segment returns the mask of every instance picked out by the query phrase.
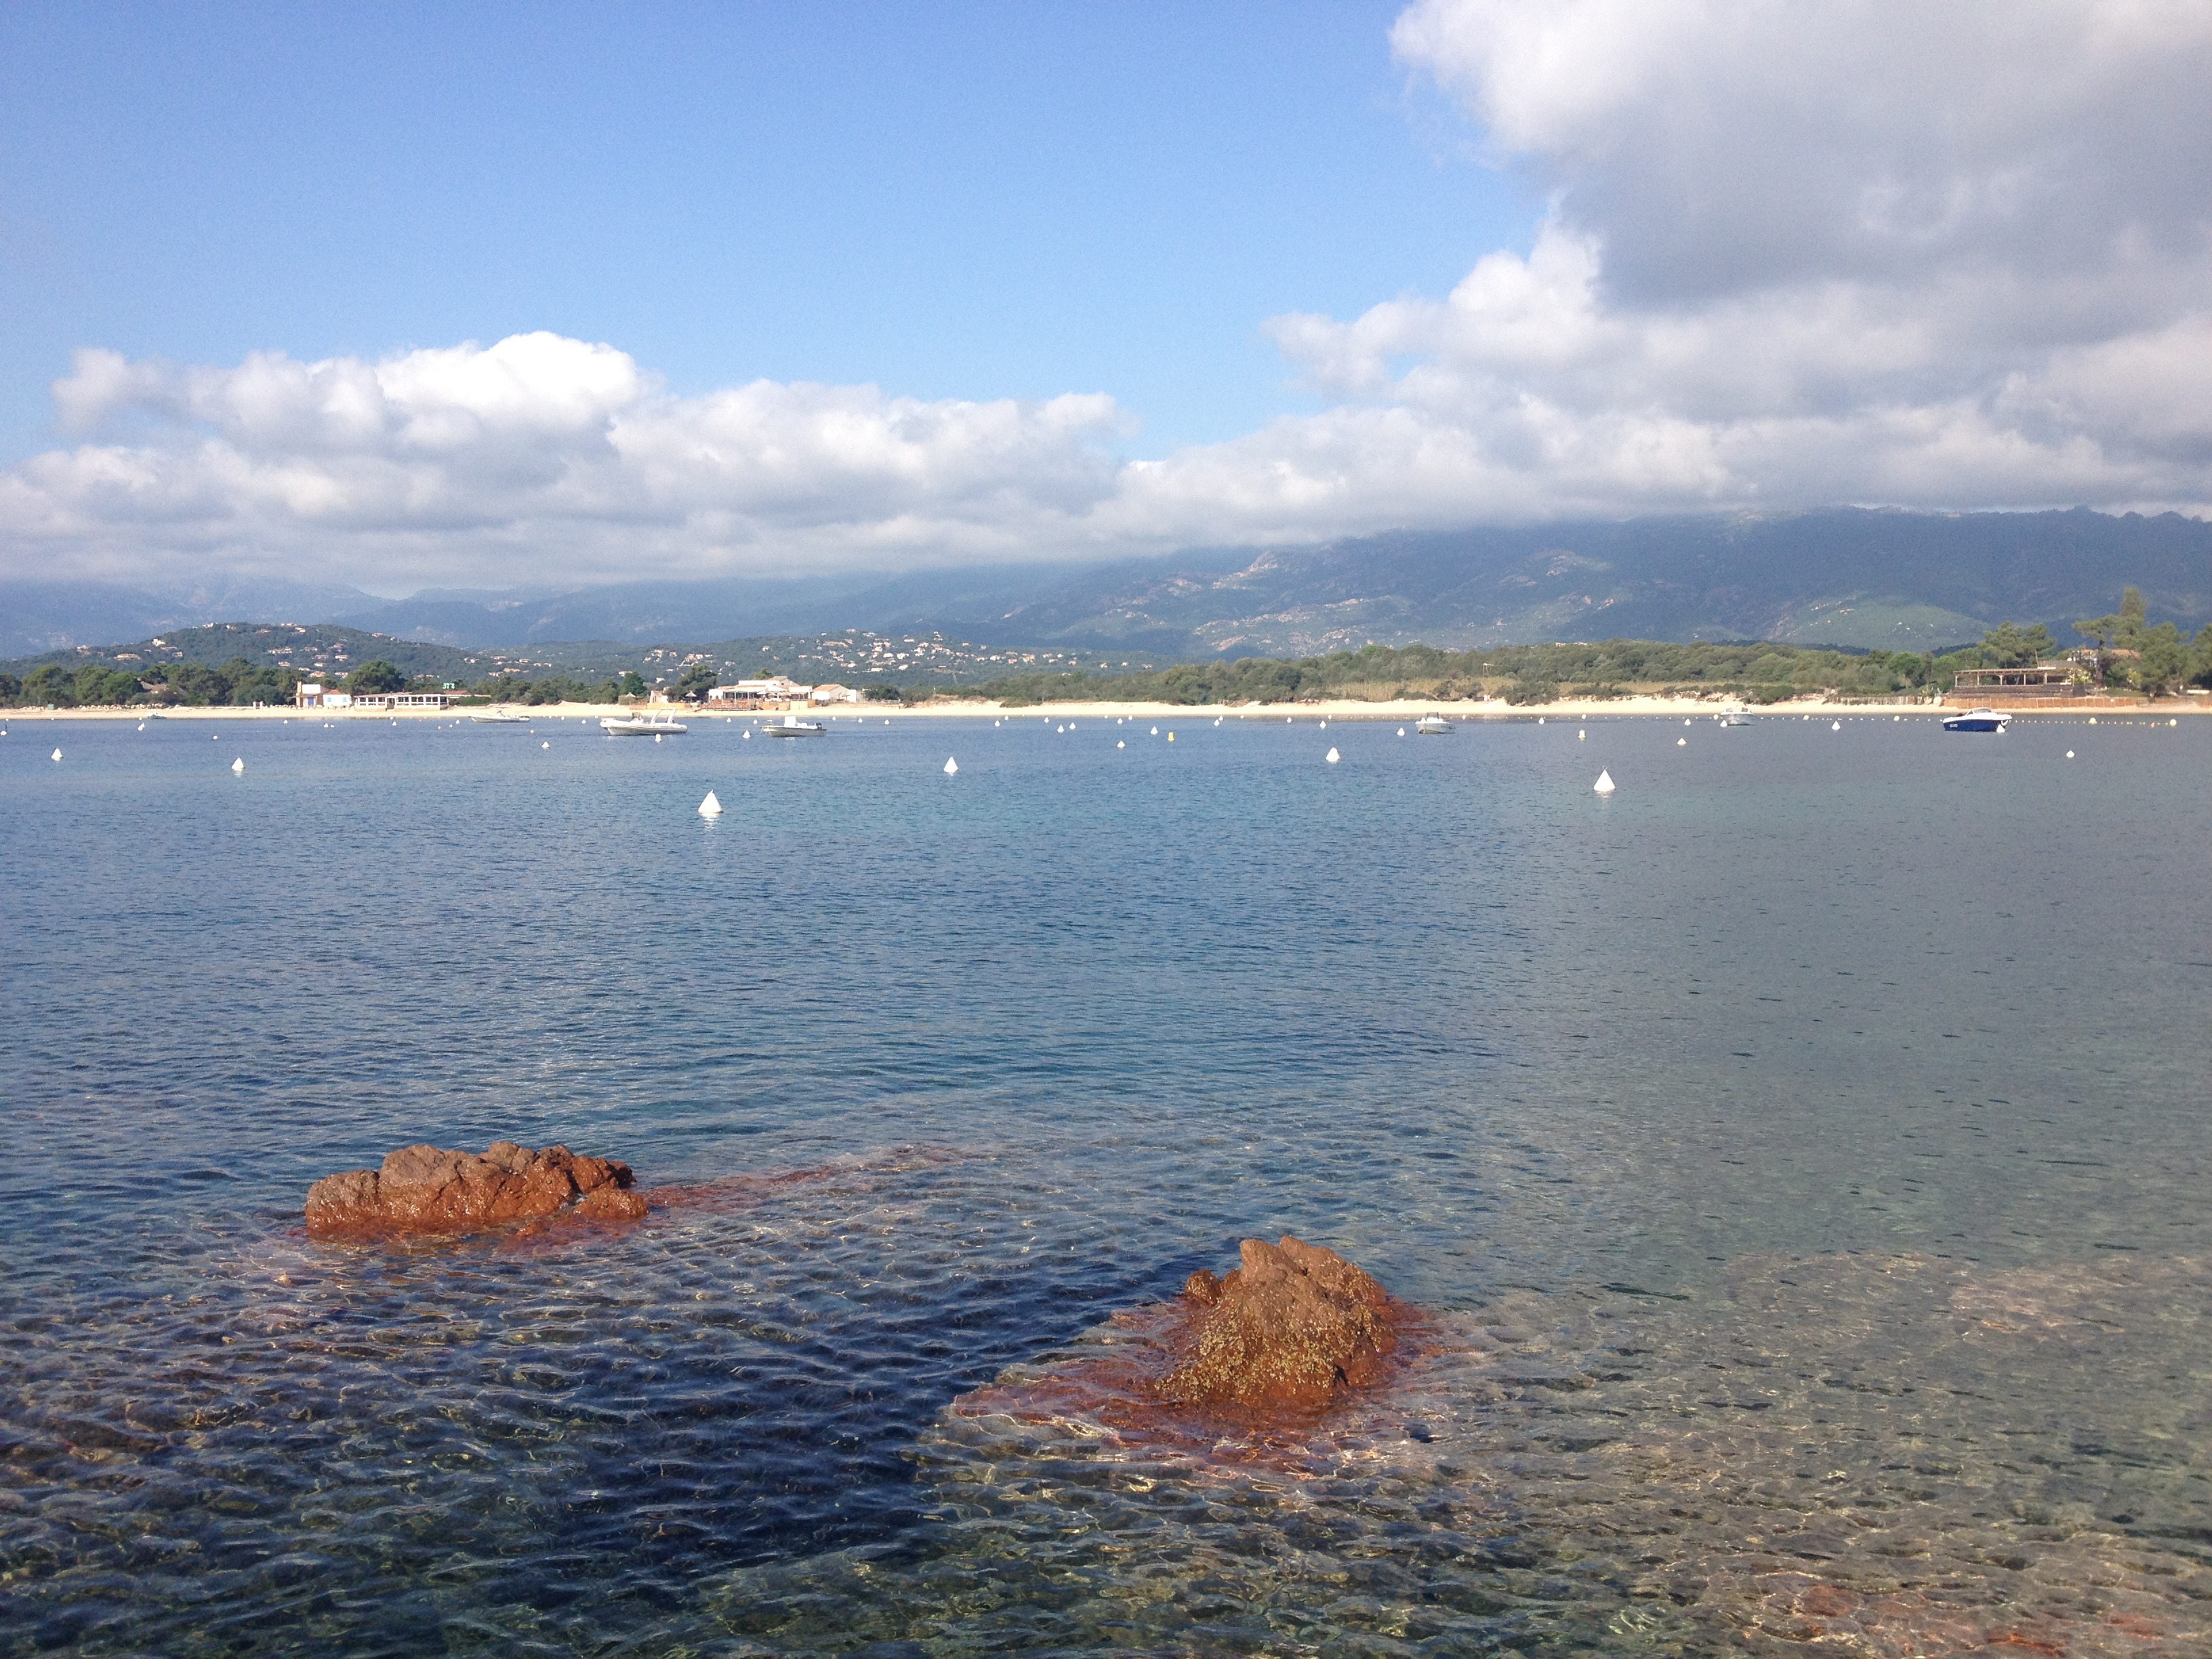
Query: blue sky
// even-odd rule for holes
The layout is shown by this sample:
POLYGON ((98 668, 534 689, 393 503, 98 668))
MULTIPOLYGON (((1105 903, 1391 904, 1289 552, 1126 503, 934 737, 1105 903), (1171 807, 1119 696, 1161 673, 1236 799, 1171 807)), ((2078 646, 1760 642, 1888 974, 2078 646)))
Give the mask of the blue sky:
POLYGON ((1291 3, 100 6, 0 5, 0 576, 184 580, 213 573, 346 580, 377 591, 1086 558, 1465 525, 1835 505, 2212 510, 2212 7, 2057 0, 1426 0, 1291 3))
POLYGON ((1539 206, 1501 173, 1479 165, 1446 103, 1391 59, 1389 4, 817 4, 416 6, 36 5, 0 9, 1 452, 16 459, 55 441, 49 387, 82 345, 195 363, 234 362, 252 350, 364 356, 541 329, 618 345, 686 392, 757 378, 872 383, 923 398, 1031 398, 1106 390, 1143 424, 1134 453, 1234 436, 1282 410, 1311 406, 1260 325, 1283 311, 1354 311, 1402 291, 1443 291, 1491 248, 1528 243, 1539 206))

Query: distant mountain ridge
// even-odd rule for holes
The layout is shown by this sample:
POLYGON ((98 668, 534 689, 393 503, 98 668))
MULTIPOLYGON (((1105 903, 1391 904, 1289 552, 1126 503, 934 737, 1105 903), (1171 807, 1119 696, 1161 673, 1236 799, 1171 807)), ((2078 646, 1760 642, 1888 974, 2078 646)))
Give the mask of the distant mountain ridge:
POLYGON ((572 641, 637 644, 821 635, 842 629, 948 634, 990 646, 1174 658, 1308 654, 1374 643, 1468 647, 1616 636, 1675 641, 1740 639, 1918 650, 1972 640, 2000 621, 2046 623, 2061 635, 2075 617, 2111 612, 2125 585, 2143 589, 2152 617, 2193 629, 2212 622, 2212 526, 2192 518, 2070 512, 1932 514, 1884 509, 1834 509, 1797 514, 1715 515, 1440 532, 1397 532, 1304 547, 1190 549, 1173 556, 1083 566, 1027 564, 875 574, 623 583, 569 590, 428 591, 394 602, 347 588, 216 578, 191 588, 140 589, 88 582, 0 582, 0 656, 21 656, 247 617, 328 623, 472 650, 517 651, 572 641))
POLYGON ((1565 640, 1750 640, 1918 651, 1973 640, 1999 622, 2046 623, 2063 638, 2074 618, 2112 611, 2124 586, 2142 587, 2154 617, 2195 628, 2212 621, 2212 526, 2179 515, 2116 517, 2087 512, 1936 515, 1873 510, 1840 510, 1779 517, 1718 516, 1443 532, 1400 532, 1260 553, 1240 568, 1212 575, 1184 571, 1082 579, 992 621, 994 634, 1044 642, 1109 643, 1171 654, 1299 656, 1373 643, 1471 648, 1565 640))

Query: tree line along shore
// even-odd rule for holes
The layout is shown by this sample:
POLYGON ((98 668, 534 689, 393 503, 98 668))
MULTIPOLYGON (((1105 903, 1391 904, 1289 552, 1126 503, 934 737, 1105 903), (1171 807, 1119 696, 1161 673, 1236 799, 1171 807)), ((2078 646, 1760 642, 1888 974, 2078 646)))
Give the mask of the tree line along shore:
POLYGON ((970 686, 913 689, 907 699, 985 699, 1008 708, 1076 702, 1194 705, 1318 702, 1501 702, 1519 708, 1655 697, 1671 700, 1725 697, 1759 706, 1812 697, 1838 702, 1927 701, 1950 691, 1960 672, 1980 668, 2060 668, 2080 695, 2159 699, 2212 686, 2212 625, 2188 639, 2172 624, 2147 625, 2139 594, 2130 589, 2119 613, 2075 623, 2084 644, 2064 651, 2044 625, 2001 624, 1973 644, 1943 653, 1856 652, 1765 643, 1678 643, 1623 640, 1451 652, 1421 645, 1368 647, 1297 659, 1254 658, 1174 666, 1143 674, 1034 673, 1004 677, 970 686))
MULTIPOLYGON (((1858 651, 1762 642, 1674 642, 1628 640, 1516 646, 1456 652, 1423 645, 1375 646, 1298 659, 1243 658, 1116 673, 1025 672, 960 686, 881 684, 863 688, 871 701, 917 705, 981 701, 1007 708, 1074 702, 1184 706, 1318 702, 1501 702, 1512 708, 1655 697, 1671 700, 1725 697, 1759 706, 1809 697, 1839 702, 1929 701, 1949 691, 1962 670, 2043 667, 2063 673, 2079 695, 2158 699, 2212 687, 2212 625, 2187 638, 2172 623, 2148 624, 2139 592, 2129 588, 2117 613, 2074 623, 2080 644, 2063 647, 2045 626, 1998 625, 1977 642, 1941 653, 1858 651)), ((0 705, 46 708, 291 706, 307 674, 238 658, 222 665, 151 664, 143 671, 47 663, 20 678, 0 671, 0 705)), ((590 684, 556 672, 529 679, 505 674, 464 688, 423 675, 410 678, 388 660, 363 662, 339 683, 350 692, 453 691, 465 702, 609 705, 647 696, 648 687, 635 672, 590 684)), ((674 699, 702 703, 714 678, 702 665, 676 682, 674 699)))

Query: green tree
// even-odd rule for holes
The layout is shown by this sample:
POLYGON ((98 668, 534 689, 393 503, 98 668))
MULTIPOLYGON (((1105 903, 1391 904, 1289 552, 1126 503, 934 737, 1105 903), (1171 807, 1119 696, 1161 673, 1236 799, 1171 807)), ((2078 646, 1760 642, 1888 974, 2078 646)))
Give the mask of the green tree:
POLYGON ((70 680, 70 692, 76 704, 92 707, 124 704, 139 693, 141 689, 136 675, 96 664, 86 664, 80 667, 70 680))
POLYGON ((2191 665, 2191 652, 2175 624, 2169 623, 2142 630, 2136 636, 2141 656, 2137 677, 2142 689, 2153 698, 2163 695, 2188 677, 2191 665))
POLYGON ((708 692, 718 681, 713 665, 700 662, 686 668, 676 682, 675 695, 685 700, 696 702, 703 701, 708 692))
POLYGON ((2112 663, 2113 642, 2123 621, 2118 614, 2106 617, 2078 620, 2072 624, 2075 633, 2090 641, 2094 648, 2094 680, 2100 688, 2105 684, 2112 663))
POLYGON ((2023 629, 2006 621, 1984 635, 1981 648, 1990 667, 2033 667, 2057 650, 2056 642, 2044 624, 2038 623, 2023 629))
POLYGON ((348 678, 347 685, 349 691, 373 695, 396 692, 404 689, 407 678, 394 664, 386 659, 377 659, 362 664, 348 678))
POLYGON ((619 693, 622 697, 635 697, 646 696, 647 685, 641 674, 634 670, 626 672, 622 676, 619 684, 619 693))
POLYGON ((2146 627, 2146 606, 2141 590, 2130 585, 2124 591, 2114 640, 2115 644, 2123 648, 2138 648, 2146 627))

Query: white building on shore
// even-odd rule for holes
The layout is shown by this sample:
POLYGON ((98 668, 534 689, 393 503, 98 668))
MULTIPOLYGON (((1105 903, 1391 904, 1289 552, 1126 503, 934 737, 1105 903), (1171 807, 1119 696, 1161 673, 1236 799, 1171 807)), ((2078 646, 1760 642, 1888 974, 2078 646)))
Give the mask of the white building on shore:
POLYGON ((453 701, 452 693, 438 692, 349 693, 317 682, 301 682, 297 689, 296 700, 299 708, 363 710, 443 710, 453 701))
POLYGON ((797 684, 787 678, 780 676, 758 678, 741 679, 732 684, 714 686, 708 691, 708 702, 748 705, 800 702, 808 699, 816 688, 797 684))

